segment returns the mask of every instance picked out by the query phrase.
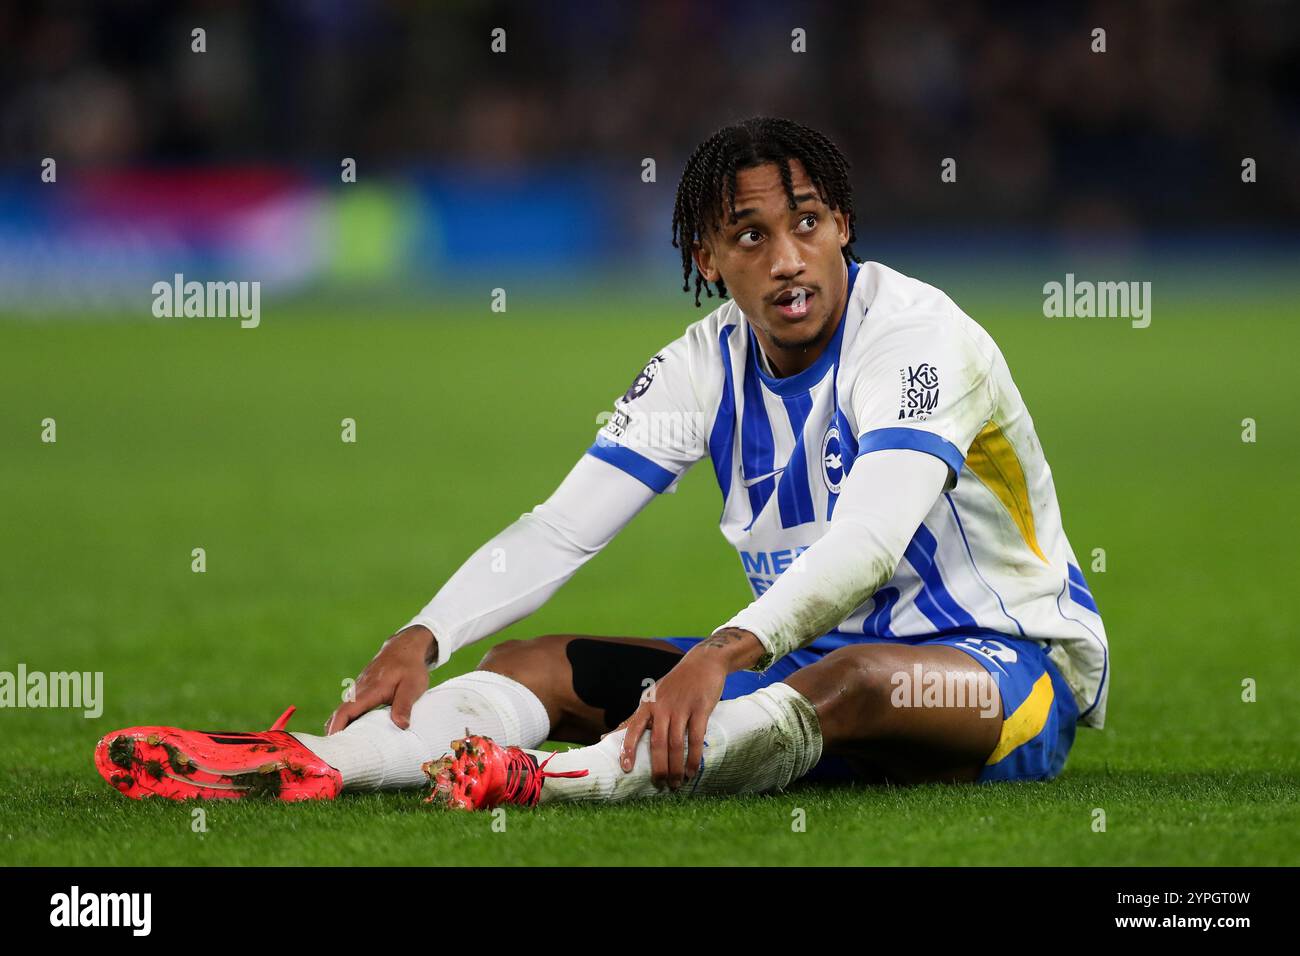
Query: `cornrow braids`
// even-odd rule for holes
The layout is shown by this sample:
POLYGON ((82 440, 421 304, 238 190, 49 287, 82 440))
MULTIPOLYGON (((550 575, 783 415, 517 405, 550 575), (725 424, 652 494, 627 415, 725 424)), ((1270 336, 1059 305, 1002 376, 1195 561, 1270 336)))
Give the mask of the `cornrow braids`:
MULTIPOLYGON (((840 210, 847 218, 850 242, 842 248, 846 263, 859 261, 851 250, 855 235, 852 191, 848 175, 849 164, 835 144, 819 132, 784 118, 756 117, 720 129, 697 147, 687 162, 677 189, 672 224, 673 246, 680 249, 683 269, 683 291, 689 292, 691 272, 695 268, 695 304, 698 308, 701 288, 710 299, 714 293, 694 262, 692 248, 711 229, 721 225, 724 210, 729 218, 735 215, 736 178, 739 170, 776 163, 791 209, 796 209, 789 160, 795 158, 801 162, 815 188, 829 207, 840 210)), ((720 299, 728 295, 721 277, 715 283, 720 299)))

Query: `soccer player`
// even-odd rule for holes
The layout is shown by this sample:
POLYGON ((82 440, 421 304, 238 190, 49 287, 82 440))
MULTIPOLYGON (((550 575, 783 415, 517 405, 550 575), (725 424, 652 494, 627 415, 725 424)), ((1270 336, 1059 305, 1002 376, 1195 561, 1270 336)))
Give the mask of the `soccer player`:
POLYGON ((781 790, 797 779, 974 782, 1050 779, 1062 771, 1078 725, 1103 726, 1109 676, 1107 640, 1098 611, 1063 529, 1051 474, 1027 408, 993 339, 939 290, 874 262, 858 262, 847 162, 827 136, 785 119, 756 118, 718 130, 689 157, 678 188, 672 225, 688 291, 719 293, 721 304, 646 362, 589 448, 550 497, 474 552, 413 620, 383 645, 320 736, 283 731, 288 713, 267 733, 237 734, 142 726, 105 736, 95 754, 101 773, 127 795, 331 797, 343 791, 433 785, 431 800, 452 807, 781 790), (721 530, 737 551, 755 599, 705 637, 619 637, 553 634, 495 645, 472 672, 428 688, 428 673, 460 650, 531 614, 659 494, 670 491, 691 464, 708 457, 722 494, 721 530), (588 745, 548 756, 535 749, 548 738, 588 745))

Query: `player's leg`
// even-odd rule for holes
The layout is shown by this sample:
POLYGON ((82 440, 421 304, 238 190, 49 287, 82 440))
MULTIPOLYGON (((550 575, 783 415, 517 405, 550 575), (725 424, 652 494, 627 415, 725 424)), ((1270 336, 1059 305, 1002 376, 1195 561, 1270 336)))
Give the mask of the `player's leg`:
POLYGON ((285 730, 291 708, 269 731, 252 733, 205 732, 158 726, 127 728, 105 736, 96 747, 95 766, 112 786, 131 797, 236 797, 271 794, 286 800, 332 798, 342 791, 426 786, 423 764, 449 751, 451 741, 473 732, 515 747, 536 747, 552 735, 581 742, 594 740, 636 709, 643 688, 671 669, 685 649, 668 641, 633 638, 595 638, 573 635, 550 635, 530 641, 509 641, 489 652, 478 670, 446 680, 425 692, 414 704, 408 731, 393 725, 386 707, 364 714, 339 733, 326 737, 285 730))
POLYGON ((915 644, 880 643, 850 645, 793 675, 788 682, 816 707, 825 757, 808 779, 852 779, 898 783, 1037 780, 1052 779, 1062 771, 1074 740, 1079 713, 1070 685, 1050 658, 1048 642, 983 633, 934 638, 915 644))
POLYGON ((683 651, 668 641, 558 634, 505 642, 490 649, 475 671, 448 679, 427 690, 412 706, 408 731, 394 726, 385 707, 370 711, 333 736, 295 734, 298 740, 342 773, 345 790, 400 789, 427 785, 422 764, 450 752, 452 741, 468 734, 487 736, 504 746, 535 748, 549 738, 584 743, 593 742, 634 710, 644 687, 669 671, 683 651))
MULTIPOLYGON (((999 640, 952 637, 914 644, 866 643, 842 647, 779 681, 743 697, 720 702, 708 724, 704 766, 685 789, 689 793, 740 793, 782 789, 814 768, 836 763, 853 765, 868 779, 900 782, 1047 779, 1060 772, 1072 741, 1077 713, 1069 688, 1038 642, 1006 638, 999 640)), ((640 741, 635 770, 625 774, 618 765, 622 734, 612 734, 596 745, 555 755, 547 769, 552 773, 585 773, 583 777, 548 779, 540 794, 543 801, 634 799, 662 793, 650 779, 647 739, 640 741)))
POLYGON ((928 782, 974 782, 997 744, 1004 719, 996 678, 968 654, 945 644, 869 643, 843 646, 785 679, 787 684, 810 702, 816 710, 823 756, 842 758, 856 770, 855 777, 871 782, 917 783, 928 782))
MULTIPOLYGON (((687 786, 699 792, 755 792, 780 788, 808 772, 820 754, 798 745, 811 738, 807 731, 817 726, 813 706, 779 680, 821 657, 822 651, 799 650, 779 660, 763 674, 742 670, 727 677, 716 714, 726 719, 710 720, 703 764, 710 772, 703 772, 687 786), (769 748, 746 748, 746 741, 759 736, 778 749, 774 755, 769 748), (786 708, 793 698, 803 703, 792 711, 786 708), (741 759, 728 759, 732 752, 741 752, 741 759), (798 729, 788 725, 790 720, 803 724, 798 729), (698 786, 707 777, 709 785, 698 786)), ((643 738, 634 774, 624 774, 618 765, 624 732, 617 731, 584 748, 552 754, 516 747, 501 747, 497 741, 471 735, 458 742, 455 754, 430 763, 427 771, 435 783, 434 801, 454 806, 492 806, 495 802, 536 803, 539 789, 542 800, 622 800, 651 794, 648 737, 643 738), (542 779, 572 772, 582 778, 550 779, 544 791, 538 785, 542 779), (538 774, 539 762, 546 770, 538 774)), ((611 729, 632 713, 652 672, 643 666, 636 671, 638 679, 625 689, 618 708, 606 712, 602 725, 611 729)), ((669 638, 681 654, 698 642, 699 638, 669 638)), ((588 724, 586 733, 600 728, 600 723, 588 724)), ((575 670, 575 684, 580 682, 581 669, 575 670)))

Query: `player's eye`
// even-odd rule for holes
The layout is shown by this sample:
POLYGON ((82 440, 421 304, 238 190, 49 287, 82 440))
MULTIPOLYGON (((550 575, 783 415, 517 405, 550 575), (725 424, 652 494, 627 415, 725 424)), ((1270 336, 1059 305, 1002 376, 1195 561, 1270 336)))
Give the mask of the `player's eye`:
POLYGON ((808 220, 812 219, 812 225, 801 231, 806 232, 810 232, 815 228, 818 221, 818 218, 816 214, 805 214, 799 221, 801 225, 808 220))
POLYGON ((750 248, 757 244, 757 239, 751 242, 746 241, 746 236, 753 236, 757 237, 758 231, 754 229, 749 229, 737 235, 736 239, 737 243, 743 247, 750 248))

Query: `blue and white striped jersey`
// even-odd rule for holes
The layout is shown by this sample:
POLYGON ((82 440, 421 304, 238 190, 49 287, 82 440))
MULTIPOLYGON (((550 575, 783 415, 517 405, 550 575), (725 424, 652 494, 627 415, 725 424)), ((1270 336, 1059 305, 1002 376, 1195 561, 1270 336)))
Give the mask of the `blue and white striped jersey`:
POLYGON ((739 553, 741 566, 756 597, 828 530, 843 479, 858 458, 879 449, 912 449, 939 457, 952 469, 949 484, 913 537, 892 578, 815 646, 832 648, 866 635, 904 640, 948 632, 990 632, 1042 640, 1074 692, 1083 724, 1103 726, 1108 683, 1108 647, 1101 617, 1063 529, 1052 478, 1027 408, 993 339, 939 290, 873 262, 850 265, 848 301, 834 338, 812 367, 787 378, 773 378, 740 308, 729 299, 654 356, 615 406, 588 453, 629 473, 656 491, 666 491, 695 461, 709 457, 724 501, 720 529, 739 553))

